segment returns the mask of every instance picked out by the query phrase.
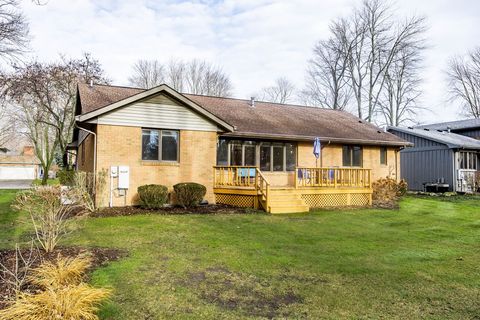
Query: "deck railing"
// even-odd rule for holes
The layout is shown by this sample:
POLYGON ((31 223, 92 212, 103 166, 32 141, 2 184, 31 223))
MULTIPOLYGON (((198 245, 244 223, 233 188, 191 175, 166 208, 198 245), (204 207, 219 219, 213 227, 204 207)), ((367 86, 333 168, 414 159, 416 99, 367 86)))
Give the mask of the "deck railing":
POLYGON ((258 169, 254 166, 214 166, 214 186, 217 187, 246 187, 255 188, 256 182, 257 171, 258 169))
POLYGON ((249 166, 214 166, 214 187, 239 187, 253 189, 257 190, 259 204, 266 210, 268 211, 269 202, 270 184, 263 174, 257 167, 249 166))
POLYGON ((319 168, 297 167, 295 171, 296 172, 295 183, 295 187, 330 187, 334 188, 341 187, 348 187, 371 188, 371 169, 353 168, 319 168))
POLYGON ((257 167, 256 170, 255 185, 259 195, 259 202, 265 211, 269 212, 269 202, 270 184, 259 169, 257 167))

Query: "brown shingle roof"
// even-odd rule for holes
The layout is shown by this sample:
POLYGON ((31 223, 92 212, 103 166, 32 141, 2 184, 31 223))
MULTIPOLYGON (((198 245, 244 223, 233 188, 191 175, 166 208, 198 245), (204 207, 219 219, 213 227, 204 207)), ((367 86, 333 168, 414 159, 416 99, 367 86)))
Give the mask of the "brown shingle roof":
MULTIPOLYGON (((225 135, 273 138, 277 137, 303 140, 312 139, 317 136, 325 140, 367 144, 380 144, 405 145, 409 143, 390 133, 386 132, 371 124, 361 120, 347 112, 329 109, 263 102, 255 101, 255 107, 250 107, 250 100, 235 99, 187 94, 183 95, 219 118, 235 127, 235 131, 225 135)), ((96 110, 144 91, 144 89, 98 85, 91 87, 87 85, 79 85, 80 100, 83 114, 96 110)))

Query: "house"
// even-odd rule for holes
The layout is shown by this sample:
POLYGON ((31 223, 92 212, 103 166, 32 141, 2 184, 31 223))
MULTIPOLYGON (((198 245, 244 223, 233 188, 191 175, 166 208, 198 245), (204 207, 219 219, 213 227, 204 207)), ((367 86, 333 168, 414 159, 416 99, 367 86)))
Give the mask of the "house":
POLYGON ((480 119, 473 119, 461 120, 448 122, 438 123, 423 125, 415 126, 415 128, 435 130, 448 131, 458 134, 470 137, 476 139, 480 139, 480 119))
POLYGON ((206 200, 212 203, 222 203, 240 206, 260 208, 272 213, 307 211, 309 207, 371 205, 371 182, 382 177, 399 178, 399 150, 410 143, 346 112, 336 110, 227 98, 223 98, 180 93, 164 84, 148 90, 116 86, 79 84, 77 94, 76 117, 77 125, 72 146, 76 149, 78 170, 107 173, 106 190, 97 196, 97 203, 101 206, 133 205, 138 202, 137 187, 146 184, 161 184, 170 187, 179 182, 196 182, 207 186, 206 200), (314 138, 319 137, 323 146, 318 161, 312 152, 314 138))
POLYGON ((26 145, 20 151, 10 150, 6 148, 0 148, 0 180, 32 180, 38 178, 40 173, 40 163, 38 159, 35 155, 33 146, 26 145))
MULTIPOLYGON (((448 129, 453 122, 448 125, 435 125, 410 128, 389 127, 388 131, 414 144, 414 146, 401 150, 401 177, 406 180, 410 190, 426 190, 430 189, 442 191, 472 192, 477 190, 480 164, 480 141, 458 133, 453 133, 452 129, 448 129)), ((458 132, 465 132, 467 128, 461 128, 458 132)), ((469 132, 474 133, 475 129, 469 132)))

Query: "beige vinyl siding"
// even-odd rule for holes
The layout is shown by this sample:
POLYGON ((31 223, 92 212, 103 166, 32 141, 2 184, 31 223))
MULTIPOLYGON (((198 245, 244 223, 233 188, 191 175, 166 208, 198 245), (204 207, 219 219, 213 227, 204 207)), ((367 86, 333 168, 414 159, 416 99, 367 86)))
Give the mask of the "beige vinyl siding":
POLYGON ((164 96, 157 96, 124 107, 103 115, 99 117, 96 123, 104 125, 132 126, 184 130, 209 131, 219 131, 218 127, 212 122, 206 119, 188 107, 178 104, 173 100, 164 96))

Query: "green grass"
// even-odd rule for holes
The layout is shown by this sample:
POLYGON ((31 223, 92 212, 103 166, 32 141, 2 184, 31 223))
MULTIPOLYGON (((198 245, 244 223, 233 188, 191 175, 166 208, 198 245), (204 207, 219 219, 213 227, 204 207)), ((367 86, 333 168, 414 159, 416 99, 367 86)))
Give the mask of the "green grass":
MULTIPOLYGON (((60 182, 58 178, 54 178, 56 179, 47 179, 47 185, 52 186, 60 185, 60 182)), ((32 185, 36 186, 40 186, 42 181, 41 179, 36 179, 32 181, 32 185)))
MULTIPOLYGON (((333 210, 285 216, 255 215, 157 215, 83 219, 75 223, 78 228, 64 240, 64 244, 123 248, 129 251, 129 256, 94 271, 92 284, 114 288, 114 297, 101 311, 101 319, 200 319, 277 318, 416 319, 457 319, 476 318, 480 313, 480 198, 469 197, 444 199, 407 197, 402 201, 400 210, 333 210)), ((14 193, 1 191, 0 196, 1 246, 10 245, 19 234, 25 238, 30 231, 15 221, 24 219, 9 210, 8 204, 14 193)))

